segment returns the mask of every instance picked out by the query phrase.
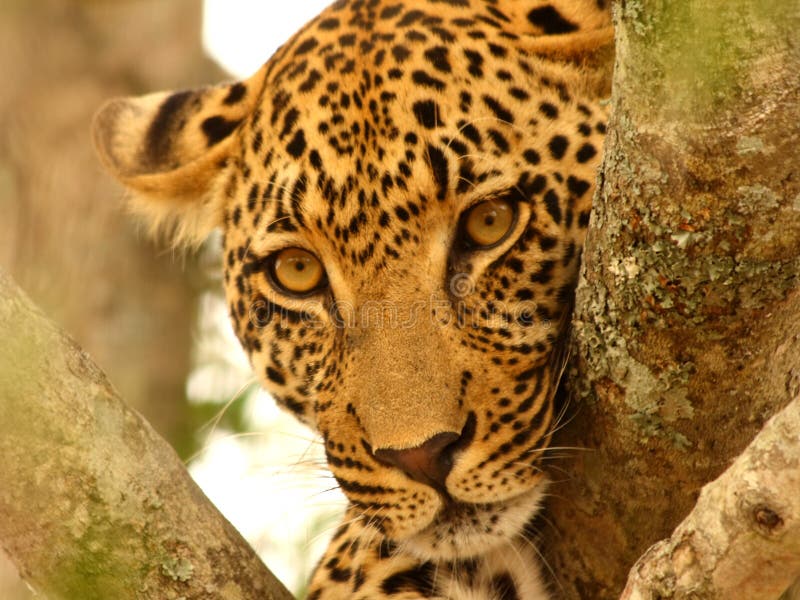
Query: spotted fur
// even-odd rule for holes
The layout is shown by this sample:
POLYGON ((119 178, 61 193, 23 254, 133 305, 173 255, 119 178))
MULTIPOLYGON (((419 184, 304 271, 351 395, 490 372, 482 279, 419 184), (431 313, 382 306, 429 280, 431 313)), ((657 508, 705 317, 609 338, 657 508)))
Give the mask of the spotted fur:
POLYGON ((291 39, 251 79, 224 86, 111 101, 96 117, 93 136, 107 168, 135 192, 135 203, 156 224, 174 224, 183 239, 201 239, 212 226, 223 229, 224 279, 233 327, 263 384, 284 407, 322 435, 330 468, 350 502, 348 513, 315 572, 310 599, 357 598, 546 599, 530 528, 545 486, 543 460, 558 415, 553 400, 563 361, 561 344, 584 237, 605 127, 610 19, 604 0, 354 0, 336 2, 291 39), (284 293, 274 281, 274 253, 288 247, 306 248, 324 264, 328 284, 303 297, 284 293), (477 248, 464 238, 461 224, 467 209, 486 199, 501 199, 515 206, 516 218, 509 234, 493 247, 477 248), (436 477, 380 458, 429 447, 432 440, 448 441, 436 477))

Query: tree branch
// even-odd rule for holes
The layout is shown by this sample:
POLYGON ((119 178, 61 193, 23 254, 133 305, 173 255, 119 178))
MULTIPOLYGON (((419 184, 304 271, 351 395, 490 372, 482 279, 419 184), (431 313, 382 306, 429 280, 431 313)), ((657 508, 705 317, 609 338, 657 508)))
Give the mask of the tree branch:
POLYGON ((759 435, 721 476, 704 487, 694 508, 669 538, 652 546, 633 568, 620 600, 641 600, 657 598, 677 598, 743 600, 775 600, 800 574, 800 409, 800 396, 767 423, 759 435))
POLYGON ((286 600, 292 597, 262 564, 255 553, 196 486, 173 450, 138 414, 126 407, 104 375, 76 343, 43 316, 0 269, 0 500, 0 542, 26 581, 46 597, 89 600, 156 598, 260 600, 265 599, 286 600))

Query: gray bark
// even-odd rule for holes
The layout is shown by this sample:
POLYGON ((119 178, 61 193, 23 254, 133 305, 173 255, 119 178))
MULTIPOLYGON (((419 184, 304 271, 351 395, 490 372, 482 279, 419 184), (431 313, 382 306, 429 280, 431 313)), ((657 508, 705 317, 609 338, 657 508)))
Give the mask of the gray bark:
POLYGON ((51 600, 166 599, 285 600, 292 597, 258 559, 257 555, 200 491, 171 447, 135 412, 125 405, 104 375, 78 345, 44 317, 0 269, 0 513, 0 543, 28 584, 51 600))
POLYGON ((631 565, 651 544, 668 535, 691 510, 703 485, 717 477, 757 434, 765 422, 800 392, 800 91, 800 5, 794 0, 764 3, 759 0, 623 0, 616 8, 616 64, 612 100, 613 110, 576 302, 570 421, 554 442, 556 446, 585 448, 560 467, 570 475, 567 482, 559 471, 548 510, 553 529, 546 530, 547 556, 565 598, 618 598, 631 565))

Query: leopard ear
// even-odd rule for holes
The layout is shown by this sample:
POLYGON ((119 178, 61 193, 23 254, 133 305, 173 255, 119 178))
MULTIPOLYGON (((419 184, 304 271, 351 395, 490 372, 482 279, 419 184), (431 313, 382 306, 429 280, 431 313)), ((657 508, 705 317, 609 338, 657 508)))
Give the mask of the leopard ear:
POLYGON ((145 216, 154 231, 168 228, 177 242, 199 243, 222 219, 222 195, 217 192, 220 175, 236 147, 236 132, 254 109, 263 87, 266 66, 249 79, 228 85, 186 91, 157 93, 139 97, 111 99, 99 110, 92 123, 92 134, 95 147, 102 163, 111 174, 133 192, 132 208, 145 216))

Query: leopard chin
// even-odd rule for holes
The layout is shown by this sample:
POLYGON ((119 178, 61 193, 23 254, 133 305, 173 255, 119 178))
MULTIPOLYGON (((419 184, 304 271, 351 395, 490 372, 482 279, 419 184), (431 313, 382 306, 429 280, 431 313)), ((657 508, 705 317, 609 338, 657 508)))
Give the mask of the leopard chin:
POLYGON ((443 502, 441 508, 430 523, 418 532, 399 542, 400 549, 422 560, 431 561, 445 560, 450 561, 468 560, 483 555, 508 544, 522 534, 526 526, 539 510, 547 486, 547 482, 539 482, 535 487, 510 499, 492 503, 479 504, 454 501, 443 502))

